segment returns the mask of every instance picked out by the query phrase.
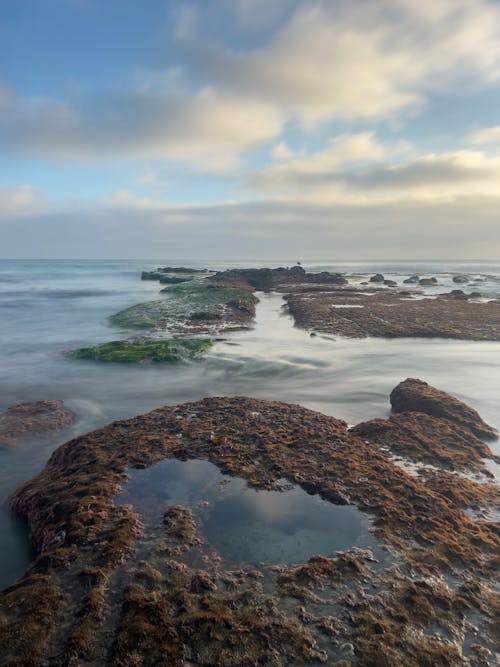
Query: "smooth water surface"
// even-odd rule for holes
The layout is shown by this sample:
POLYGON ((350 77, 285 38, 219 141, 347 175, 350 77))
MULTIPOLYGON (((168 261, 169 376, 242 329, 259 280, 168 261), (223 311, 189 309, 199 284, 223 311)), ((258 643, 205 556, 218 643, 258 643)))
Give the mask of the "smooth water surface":
MULTIPOLYGON (((353 423, 389 415, 389 392, 405 377, 418 377, 468 402, 493 426, 500 428, 500 343, 429 339, 347 339, 339 337, 310 337, 308 333, 294 327, 279 295, 258 294, 257 325, 252 331, 232 333, 214 347, 204 360, 178 365, 125 366, 69 360, 63 354, 65 349, 122 338, 135 333, 110 327, 106 319, 116 311, 139 302, 159 298, 159 283, 139 280, 141 271, 171 264, 219 269, 237 266, 237 262, 206 263, 183 260, 145 261, 27 261, 1 260, 0 265, 0 411, 15 403, 61 397, 78 417, 73 427, 57 437, 12 451, 0 450, 0 586, 9 584, 22 572, 27 562, 26 540, 9 516, 5 504, 8 495, 23 482, 37 474, 55 448, 70 437, 155 408, 216 395, 240 395, 297 403, 353 423)), ((437 276, 440 285, 424 289, 430 294, 457 288, 478 290, 492 298, 500 297, 500 263, 326 263, 319 266, 304 266, 308 270, 329 270, 345 272, 353 284, 366 281, 375 271, 399 282, 413 273, 437 276), (453 284, 452 274, 462 272, 484 282, 462 286, 453 284)), ((283 259, 266 265, 273 266, 294 263, 283 259)), ((248 266, 265 266, 261 261, 244 263, 248 266)), ((500 453, 498 442, 491 445, 500 453)))
POLYGON ((130 480, 115 500, 121 504, 132 504, 147 523, 159 523, 163 514, 169 505, 183 504, 192 508, 196 521, 209 544, 217 549, 222 556, 237 562, 272 564, 303 563, 316 554, 329 556, 353 546, 370 546, 375 540, 368 531, 369 519, 353 506, 339 506, 323 500, 317 495, 309 495, 297 485, 281 491, 256 490, 248 486, 245 480, 224 475, 211 462, 199 460, 183 461, 169 459, 143 470, 129 470, 130 480))

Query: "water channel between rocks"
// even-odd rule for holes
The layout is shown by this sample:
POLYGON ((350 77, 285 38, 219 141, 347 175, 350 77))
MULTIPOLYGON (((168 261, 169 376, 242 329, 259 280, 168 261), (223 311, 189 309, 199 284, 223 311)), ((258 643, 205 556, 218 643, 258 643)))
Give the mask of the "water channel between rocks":
POLYGON ((205 460, 184 461, 168 459, 146 469, 129 470, 130 479, 116 498, 116 504, 131 504, 147 526, 159 525, 167 506, 183 504, 192 510, 198 527, 205 540, 224 557, 232 561, 259 564, 279 564, 302 563, 317 554, 328 556, 355 546, 362 547, 374 546, 375 539, 369 530, 371 521, 353 505, 339 506, 324 500, 317 495, 310 495, 298 486, 283 483, 283 490, 257 490, 249 487, 244 479, 223 475, 215 465, 205 460))

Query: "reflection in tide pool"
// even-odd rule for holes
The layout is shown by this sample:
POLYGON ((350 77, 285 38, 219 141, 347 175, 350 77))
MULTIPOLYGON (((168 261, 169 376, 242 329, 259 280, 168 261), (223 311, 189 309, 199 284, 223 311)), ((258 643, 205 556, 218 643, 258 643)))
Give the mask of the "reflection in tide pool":
POLYGON ((369 519, 354 506, 337 506, 322 499, 317 495, 309 495, 297 485, 282 491, 255 490, 249 487, 244 479, 225 476, 212 463, 197 460, 184 462, 171 458, 145 470, 130 470, 131 478, 117 498, 115 502, 132 504, 147 523, 158 523, 168 505, 181 504, 190 506, 206 540, 225 557, 238 562, 263 563, 269 564, 306 562, 314 554, 330 555, 353 546, 371 546, 374 540, 369 531, 369 519))

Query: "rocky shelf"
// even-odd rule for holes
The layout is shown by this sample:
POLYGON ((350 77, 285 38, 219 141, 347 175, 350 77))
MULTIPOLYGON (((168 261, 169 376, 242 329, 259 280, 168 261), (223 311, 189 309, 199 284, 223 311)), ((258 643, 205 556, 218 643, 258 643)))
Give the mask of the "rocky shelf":
POLYGON ((295 405, 241 397, 204 399, 197 402, 161 408, 142 416, 118 422, 72 440, 56 450, 41 473, 13 494, 11 509, 28 520, 38 556, 24 576, 0 596, 0 641, 5 665, 85 665, 272 666, 322 664, 345 666, 479 666, 493 664, 498 596, 494 590, 500 544, 498 525, 477 517, 483 508, 499 507, 498 486, 455 473, 468 470, 481 476, 491 452, 478 435, 496 436, 475 411, 450 396, 416 380, 406 380, 393 392, 394 418, 350 429, 345 422, 295 405), (374 533, 372 546, 313 556, 305 563, 274 565, 231 561, 204 540, 201 516, 211 512, 210 504, 160 503, 160 520, 149 524, 134 506, 121 504, 119 495, 133 469, 146 469, 166 459, 211 461, 224 475, 242 477, 251 488, 280 492, 291 483, 336 505, 353 505, 368 517, 374 533), (410 443, 431 466, 410 474, 395 459, 411 450, 410 443), (435 428, 435 448, 430 447, 429 428, 435 428))

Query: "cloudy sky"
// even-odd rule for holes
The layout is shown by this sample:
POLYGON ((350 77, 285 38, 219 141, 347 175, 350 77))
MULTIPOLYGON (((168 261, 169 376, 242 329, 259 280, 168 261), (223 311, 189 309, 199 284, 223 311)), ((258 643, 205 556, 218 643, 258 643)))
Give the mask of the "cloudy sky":
POLYGON ((365 259, 500 258, 500 4, 499 0, 150 0, 0 0, 0 257, 219 258, 365 259))

